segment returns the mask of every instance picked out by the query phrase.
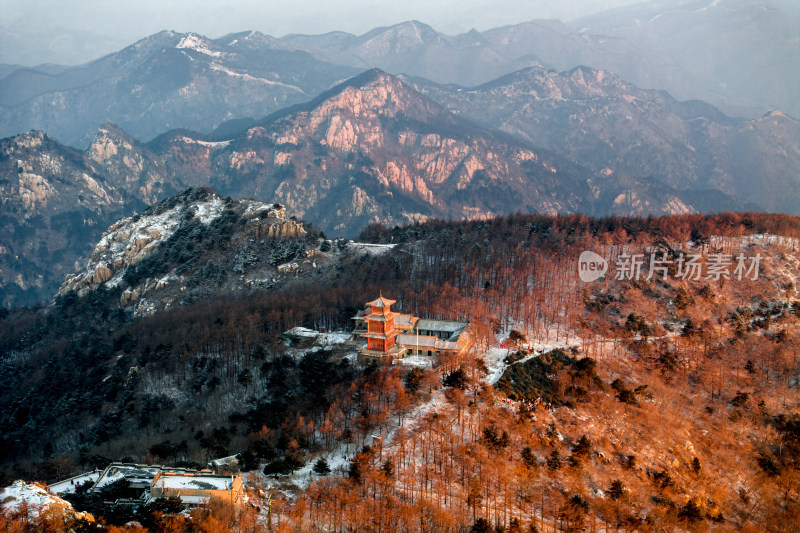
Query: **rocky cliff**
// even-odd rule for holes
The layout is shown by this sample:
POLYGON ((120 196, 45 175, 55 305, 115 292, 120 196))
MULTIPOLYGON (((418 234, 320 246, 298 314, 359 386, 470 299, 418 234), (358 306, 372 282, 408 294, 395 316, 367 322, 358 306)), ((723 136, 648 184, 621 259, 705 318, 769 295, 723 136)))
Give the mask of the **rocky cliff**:
POLYGON ((48 298, 56 289, 67 272, 71 271, 76 260, 88 252, 104 228, 125 210, 125 199, 122 193, 104 178, 97 166, 82 153, 62 145, 40 132, 31 133, 0 141, 0 200, 3 209, 0 215, 0 292, 2 305, 25 304, 48 298))
MULTIPOLYGON (((642 179, 652 179, 678 190, 718 190, 771 211, 797 213, 800 197, 800 122, 782 113, 774 112, 755 120, 734 119, 726 116, 713 106, 698 101, 678 102, 665 92, 640 89, 610 72, 583 67, 563 72, 534 67, 519 71, 484 85, 468 89, 456 86, 441 86, 421 80, 411 80, 418 89, 450 110, 490 127, 503 130, 604 174, 622 173, 642 179)), ((684 195, 687 202, 692 205, 691 195, 684 195)))
MULTIPOLYGON (((591 173, 556 156, 456 117, 394 77, 379 71, 369 71, 310 102, 269 118, 236 137, 223 149, 209 151, 195 142, 194 158, 207 157, 207 163, 198 159, 198 169, 213 168, 208 180, 217 190, 233 196, 273 197, 301 216, 317 222, 324 230, 353 235, 369 222, 396 224, 429 217, 471 218, 514 211, 569 212, 586 209, 587 179, 591 173)), ((185 160, 186 144, 175 141, 166 149, 168 164, 175 145, 180 144, 181 158, 185 160)))
POLYGON ((85 265, 67 277, 57 293, 60 298, 74 293, 80 297, 100 288, 118 295, 120 307, 131 309, 136 317, 220 293, 239 294, 253 287, 273 287, 306 273, 313 273, 329 262, 332 256, 319 250, 324 240, 287 215, 285 208, 279 204, 226 198, 205 189, 190 189, 156 204, 141 213, 115 222, 103 234, 85 265))

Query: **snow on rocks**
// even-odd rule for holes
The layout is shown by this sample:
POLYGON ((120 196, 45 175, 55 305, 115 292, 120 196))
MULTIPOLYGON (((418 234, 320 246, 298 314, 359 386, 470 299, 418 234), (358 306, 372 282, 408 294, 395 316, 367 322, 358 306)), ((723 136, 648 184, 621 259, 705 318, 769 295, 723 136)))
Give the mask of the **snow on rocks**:
POLYGON ((251 218, 257 215, 264 215, 268 218, 286 219, 286 211, 285 207, 277 203, 266 203, 253 200, 241 200, 248 204, 243 215, 246 218, 251 218))
POLYGON ((318 342, 326 346, 334 345, 338 344, 342 344, 350 340, 353 334, 349 332, 330 332, 328 333, 320 333, 318 338, 318 342))
POLYGON ((225 206, 223 199, 214 194, 207 201, 195 203, 188 206, 180 204, 157 214, 147 215, 136 215, 122 219, 109 228, 95 247, 90 260, 84 268, 69 276, 59 290, 58 294, 62 295, 72 290, 81 295, 103 283, 113 287, 120 283, 127 268, 138 263, 159 245, 170 237, 179 226, 185 209, 193 208, 196 217, 204 224, 208 225, 221 214, 225 206))
POLYGON ((231 144, 232 140, 220 141, 205 141, 184 136, 176 137, 176 140, 183 142, 187 144, 196 144, 202 146, 208 147, 213 149, 226 147, 231 144))
POLYGON ((27 505, 31 513, 38 516, 39 512, 49 508, 53 510, 66 511, 72 511, 72 507, 70 503, 51 493, 43 486, 37 483, 27 483, 21 480, 17 480, 9 486, 0 491, 0 506, 5 512, 12 513, 19 510, 27 505))
POLYGON ((211 57, 219 57, 223 55, 222 52, 209 50, 209 42, 196 34, 190 33, 184 37, 176 47, 179 49, 190 49, 211 57))
MULTIPOLYGON (((167 202, 164 209, 157 204, 143 213, 122 219, 109 227, 95 247, 91 258, 86 265, 67 277, 57 294, 62 295, 74 290, 81 296, 104 284, 108 287, 116 287, 121 284, 128 269, 143 260, 160 245, 171 238, 188 216, 207 226, 212 224, 229 206, 229 200, 215 194, 207 193, 192 201, 167 202)), ((285 208, 280 204, 244 199, 233 206, 241 211, 248 224, 263 225, 266 218, 269 228, 269 235, 302 234, 306 232, 301 225, 293 221, 287 221, 285 208)), ((145 279, 137 287, 129 287, 123 292, 120 303, 124 305, 135 304, 151 289, 159 289, 173 282, 183 282, 182 278, 171 272, 159 279, 145 279)), ((141 315, 149 312, 149 306, 143 306, 141 315)))
POLYGON ((195 208, 195 215, 203 224, 208 225, 220 215, 225 206, 223 199, 217 196, 213 196, 210 201, 197 204, 195 208))

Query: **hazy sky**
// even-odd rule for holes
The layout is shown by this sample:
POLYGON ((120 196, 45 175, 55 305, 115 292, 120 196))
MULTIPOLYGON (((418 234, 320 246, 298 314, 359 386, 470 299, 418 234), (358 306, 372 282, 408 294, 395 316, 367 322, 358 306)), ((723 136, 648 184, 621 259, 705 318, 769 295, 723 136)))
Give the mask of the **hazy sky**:
POLYGON ((315 0, 126 0, 0 0, 0 62, 32 65, 45 62, 76 64, 108 53, 161 30, 192 31, 214 38, 234 31, 253 30, 276 36, 292 33, 320 33, 337 30, 360 34, 374 27, 415 19, 422 21, 445 33, 459 33, 474 28, 481 30, 538 18, 558 18, 565 21, 614 7, 636 3, 636 0, 407 0, 399 2, 381 2, 366 0, 335 1, 315 0))

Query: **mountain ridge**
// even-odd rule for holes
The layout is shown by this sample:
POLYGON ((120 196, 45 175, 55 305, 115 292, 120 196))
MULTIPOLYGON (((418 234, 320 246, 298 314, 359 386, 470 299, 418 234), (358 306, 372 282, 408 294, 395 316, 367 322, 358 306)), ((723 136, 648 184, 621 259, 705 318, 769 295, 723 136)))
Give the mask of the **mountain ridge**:
POLYGON ((752 120, 730 118, 708 103, 696 101, 679 102, 666 92, 642 89, 610 72, 581 67, 561 72, 531 66, 475 88, 434 84, 419 78, 408 78, 412 85, 450 110, 490 127, 500 129, 587 166, 595 171, 611 170, 642 178, 654 178, 678 189, 714 188, 751 201, 769 210, 794 213, 800 200, 794 193, 800 173, 800 122, 780 112, 771 112, 752 120))
POLYGON ((36 79, 44 77, 52 85, 32 91, 30 84, 12 73, 0 80, 0 95, 4 95, 0 110, 0 135, 4 136, 32 129, 43 129, 70 145, 85 146, 98 126, 110 120, 119 124, 138 138, 150 139, 175 126, 210 131, 222 121, 243 116, 261 116, 290 104, 306 100, 332 85, 357 73, 356 69, 316 60, 306 53, 291 47, 274 45, 275 40, 253 32, 232 41, 212 40, 197 34, 162 31, 139 41, 117 52, 83 65, 70 68, 55 76, 30 73, 36 79), (241 43, 256 42, 252 46, 241 43))
MULTIPOLYGON (((800 58, 800 50, 788 29, 798 14, 776 0, 764 0, 771 6, 765 23, 760 14, 741 7, 736 0, 722 0, 705 11, 689 12, 678 26, 667 17, 654 18, 652 33, 643 31, 612 12, 593 16, 601 32, 555 20, 537 20, 448 36, 417 20, 375 28, 360 35, 332 32, 318 36, 293 34, 277 38, 254 31, 236 32, 213 40, 196 33, 159 32, 113 53, 83 65, 68 68, 10 69, 0 80, 0 137, 41 129, 73 146, 85 146, 98 126, 108 120, 118 123, 138 138, 148 140, 171 128, 183 127, 208 133, 228 119, 263 116, 280 108, 309 99, 363 69, 380 68, 392 74, 426 77, 434 82, 476 86, 525 67, 539 65, 561 71, 584 65, 601 70, 609 70, 641 87, 665 90, 679 99, 708 100, 729 115, 756 117, 775 108, 800 118, 796 95, 800 90, 800 75, 791 68, 800 58), (674 31, 684 34, 688 46, 674 50, 674 31), (691 51, 708 48, 718 51, 700 56, 691 51), (142 104, 154 104, 146 116, 142 104), (724 31, 712 31, 715 20, 724 31)), ((670 3, 654 7, 654 13, 668 13, 670 3)))
MULTIPOLYGON (((227 137, 197 134, 185 129, 167 132, 145 145, 114 124, 101 126, 85 153, 69 148, 71 172, 86 173, 118 194, 114 219, 189 187, 210 186, 223 195, 278 203, 335 236, 353 236, 369 223, 401 224, 433 218, 472 219, 516 212, 619 214, 674 214, 713 210, 754 210, 753 198, 772 198, 791 203, 791 195, 752 179, 738 185, 722 173, 715 179, 669 180, 654 173, 622 168, 614 160, 593 164, 591 159, 571 158, 564 146, 538 146, 542 138, 520 138, 515 131, 500 131, 465 114, 453 114, 434 99, 415 90, 412 83, 372 69, 331 89, 313 100, 259 119, 230 125, 227 137), (737 186, 743 193, 731 196, 710 191, 735 191, 737 186)), ((744 153, 789 154, 767 168, 781 169, 784 160, 790 165, 799 144, 783 128, 797 126, 781 113, 772 113, 746 127, 725 150, 744 153)), ((37 270, 10 259, 3 278, 6 305, 49 298, 59 281, 50 275, 27 296, 25 276, 37 270)), ((31 257, 21 236, 40 230, 15 216, 6 219, 10 225, 3 246, 27 251, 21 257, 31 257)), ((101 229, 95 227, 90 237, 53 266, 63 273, 80 254, 88 254, 101 229)), ((581 68, 572 72, 583 88, 602 95, 602 85, 591 85, 598 72, 581 68)), ((41 157, 35 151, 21 158, 9 156, 1 177, 11 186, 21 178, 11 160, 41 157)), ((615 80, 620 89, 619 105, 630 106, 631 94, 651 94, 615 80)), ((46 224, 41 228, 50 243, 60 229, 46 224)), ((703 118, 697 127, 716 128, 712 120, 703 118)), ((656 159, 645 150, 639 155, 645 162, 656 159)), ((697 146, 714 154, 714 144, 697 146)), ((490 112, 493 106, 481 104, 481 111, 490 112)), ((624 135, 641 136, 635 128, 624 135)), ((74 233, 86 239, 90 236, 82 231, 74 233)), ((99 204, 94 211, 108 213, 99 204)))

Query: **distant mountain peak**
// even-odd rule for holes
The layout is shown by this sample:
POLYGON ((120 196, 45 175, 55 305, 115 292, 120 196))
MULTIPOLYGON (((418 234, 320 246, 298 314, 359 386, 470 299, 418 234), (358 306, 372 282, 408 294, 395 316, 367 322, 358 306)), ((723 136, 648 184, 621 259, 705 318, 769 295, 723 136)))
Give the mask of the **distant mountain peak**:
POLYGON ((120 53, 124 53, 125 51, 129 51, 156 48, 169 46, 173 46, 176 41, 185 37, 186 34, 179 33, 172 30, 163 30, 159 32, 143 38, 129 46, 123 49, 120 53))
POLYGON ((194 33, 188 33, 175 47, 179 49, 190 49, 211 57, 219 57, 223 55, 222 51, 211 49, 216 48, 215 44, 209 39, 194 33))
POLYGON ((441 42, 443 37, 431 27, 417 20, 412 20, 385 27, 377 28, 361 36, 361 46, 378 53, 393 52, 397 53, 409 48, 441 42))
POLYGON ((213 43, 220 47, 236 50, 242 47, 262 47, 274 50, 297 50, 297 48, 289 43, 256 30, 251 30, 229 34, 213 40, 213 43))
POLYGON ((15 144, 18 146, 28 145, 31 146, 37 145, 41 145, 44 140, 50 138, 47 134, 40 130, 31 130, 27 132, 20 135, 15 138, 15 144))
POLYGON ((761 118, 774 118, 787 119, 797 121, 797 120, 790 116, 779 110, 773 110, 764 114, 761 118))
POLYGON ((102 163, 106 162, 112 155, 116 155, 119 150, 131 150, 138 143, 119 126, 111 122, 105 122, 98 130, 94 138, 87 151, 90 158, 95 161, 102 163))
POLYGON ((115 123, 111 121, 107 121, 98 128, 97 135, 105 135, 112 134, 128 138, 133 139, 122 127, 115 123))
POLYGON ((418 119, 442 112, 442 107, 404 83, 400 79, 374 67, 346 81, 301 107, 305 110, 321 116, 328 116, 334 113, 343 113, 347 115, 358 116, 370 115, 371 117, 404 115, 408 117, 418 119))

